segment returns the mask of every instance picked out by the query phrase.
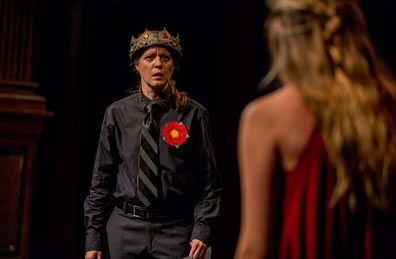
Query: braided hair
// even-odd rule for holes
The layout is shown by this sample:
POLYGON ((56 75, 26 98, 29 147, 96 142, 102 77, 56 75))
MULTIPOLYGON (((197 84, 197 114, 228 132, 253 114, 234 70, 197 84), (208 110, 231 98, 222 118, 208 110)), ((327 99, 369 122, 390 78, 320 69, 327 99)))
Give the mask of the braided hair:
POLYGON ((347 196, 349 207, 352 211, 356 209, 356 196, 358 185, 363 186, 363 191, 371 205, 385 210, 388 202, 388 189, 389 175, 395 166, 396 154, 396 120, 393 113, 396 109, 396 83, 385 63, 379 58, 368 35, 366 21, 356 2, 352 0, 277 0, 268 2, 271 13, 267 21, 270 52, 274 61, 266 79, 267 82, 277 75, 283 83, 295 85, 301 94, 308 108, 315 116, 323 137, 330 161, 334 166, 336 173, 336 183, 331 202, 333 207, 343 196, 347 196))

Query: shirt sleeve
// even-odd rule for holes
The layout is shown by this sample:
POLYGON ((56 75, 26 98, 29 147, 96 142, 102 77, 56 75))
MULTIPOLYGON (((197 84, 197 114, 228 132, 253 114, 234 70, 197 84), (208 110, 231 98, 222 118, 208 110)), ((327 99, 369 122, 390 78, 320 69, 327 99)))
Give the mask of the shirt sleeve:
POLYGON ((204 111, 199 119, 200 137, 199 141, 197 143, 196 155, 194 156, 193 167, 198 180, 197 184, 201 185, 200 192, 197 203, 194 208, 194 214, 195 224, 192 231, 191 240, 196 239, 200 240, 209 246, 210 242, 211 231, 213 227, 214 220, 220 215, 220 204, 221 198, 220 194, 222 190, 222 182, 216 165, 211 128, 208 117, 207 111, 204 111))
POLYGON ((112 193, 115 187, 116 179, 116 174, 118 170, 119 156, 114 134, 114 124, 110 114, 107 110, 102 125, 94 166, 90 190, 89 194, 85 200, 84 205, 84 220, 86 228, 86 242, 85 249, 86 251, 97 250, 101 251, 102 247, 106 223, 112 202, 112 193))

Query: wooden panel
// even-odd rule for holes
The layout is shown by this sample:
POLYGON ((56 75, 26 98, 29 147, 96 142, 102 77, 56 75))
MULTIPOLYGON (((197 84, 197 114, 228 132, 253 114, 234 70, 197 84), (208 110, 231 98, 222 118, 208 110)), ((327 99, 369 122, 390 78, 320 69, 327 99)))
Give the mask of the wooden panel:
POLYGON ((9 255, 18 255, 21 236, 21 230, 23 209, 23 199, 24 195, 23 190, 25 178, 24 168, 25 166, 25 155, 22 149, 0 147, 0 180, 0 228, 2 232, 0 236, 0 255, 8 254, 9 255))
POLYGON ((36 5, 36 0, 0 0, 0 259, 28 259, 29 257, 32 198, 35 176, 34 168, 36 157, 38 139, 41 133, 43 121, 54 114, 45 110, 45 98, 36 94, 38 86, 34 81, 33 61, 35 53, 33 43, 36 28, 34 24, 36 5))
POLYGON ((35 0, 1 0, 0 5, 0 79, 4 80, 21 81, 33 81, 32 75, 33 63, 33 29, 35 10, 35 0))

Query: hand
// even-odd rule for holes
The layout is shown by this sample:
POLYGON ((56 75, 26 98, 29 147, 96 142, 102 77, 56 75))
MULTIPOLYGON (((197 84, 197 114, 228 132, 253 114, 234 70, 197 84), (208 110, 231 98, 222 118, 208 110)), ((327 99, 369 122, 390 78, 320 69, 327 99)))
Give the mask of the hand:
POLYGON ((102 252, 100 251, 88 251, 87 253, 86 251, 85 259, 102 259, 102 252))
POLYGON ((190 242, 191 249, 189 255, 190 257, 191 255, 193 259, 204 259, 208 246, 207 248, 206 244, 199 240, 195 239, 190 242))

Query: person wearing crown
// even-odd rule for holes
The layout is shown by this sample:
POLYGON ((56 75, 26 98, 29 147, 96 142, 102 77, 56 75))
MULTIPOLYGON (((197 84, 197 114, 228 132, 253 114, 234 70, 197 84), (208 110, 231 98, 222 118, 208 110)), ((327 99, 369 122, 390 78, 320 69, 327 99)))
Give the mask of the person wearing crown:
POLYGON ((178 67, 182 52, 179 36, 174 37, 165 28, 161 31, 146 30, 136 38, 132 36, 129 55, 132 67, 139 80, 138 86, 126 97, 110 105, 105 112, 94 166, 90 192, 84 203, 86 231, 86 259, 104 258, 105 250, 112 259, 124 258, 163 259, 190 257, 196 259, 203 259, 210 243, 214 221, 219 217, 222 183, 216 165, 208 112, 203 106, 177 89, 173 76, 178 67))

